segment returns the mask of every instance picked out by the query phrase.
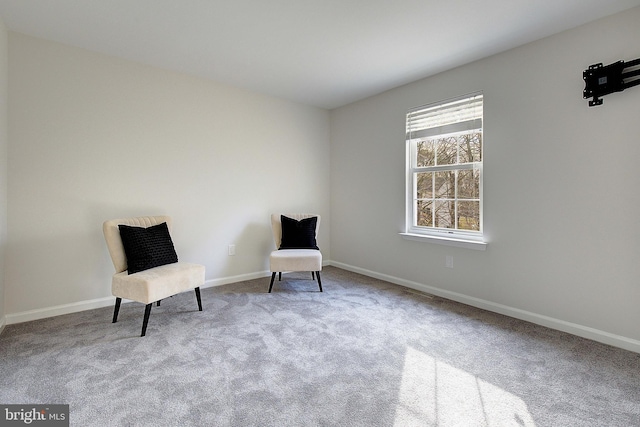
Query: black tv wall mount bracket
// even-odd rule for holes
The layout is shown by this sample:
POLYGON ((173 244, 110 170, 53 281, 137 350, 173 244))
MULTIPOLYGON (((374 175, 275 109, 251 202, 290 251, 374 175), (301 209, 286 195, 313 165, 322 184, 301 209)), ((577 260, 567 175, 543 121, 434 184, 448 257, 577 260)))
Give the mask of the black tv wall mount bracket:
POLYGON ((583 92, 583 99, 594 98, 588 102, 590 107, 603 104, 602 96, 610 94, 614 92, 620 92, 626 89, 640 84, 640 58, 628 62, 620 61, 605 66, 601 63, 590 65, 588 69, 583 72, 583 78, 585 82, 585 88, 583 92))

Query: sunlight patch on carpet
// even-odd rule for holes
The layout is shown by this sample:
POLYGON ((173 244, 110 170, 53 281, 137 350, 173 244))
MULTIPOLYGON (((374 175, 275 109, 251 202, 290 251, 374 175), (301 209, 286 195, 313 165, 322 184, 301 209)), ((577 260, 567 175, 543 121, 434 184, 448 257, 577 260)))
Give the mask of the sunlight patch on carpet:
POLYGON ((394 425, 398 427, 413 426, 467 426, 512 426, 535 427, 535 424, 525 402, 518 397, 469 373, 438 360, 412 347, 408 347, 405 356, 403 373, 394 425))

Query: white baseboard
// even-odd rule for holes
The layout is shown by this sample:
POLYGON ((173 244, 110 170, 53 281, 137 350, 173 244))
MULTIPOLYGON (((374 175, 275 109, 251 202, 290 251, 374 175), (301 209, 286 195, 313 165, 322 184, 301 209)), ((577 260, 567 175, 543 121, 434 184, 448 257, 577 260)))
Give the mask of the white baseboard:
MULTIPOLYGON (((37 309, 6 315, 6 324, 15 324, 83 311, 93 309, 111 306, 112 308, 116 301, 114 296, 107 297, 56 306, 37 309)), ((257 278, 264 277, 266 272, 255 273, 210 280, 206 281, 202 288, 206 288, 257 278)), ((122 299, 122 303, 127 303, 131 301, 122 299)))
POLYGON ((109 306, 113 306, 115 301, 114 297, 111 296, 102 298, 61 305, 39 309, 30 310, 22 312, 6 315, 6 324, 13 324, 36 320, 67 314, 98 308, 109 306))
MULTIPOLYGON (((263 271, 221 278, 208 280, 205 283, 201 288, 207 288, 211 287, 218 286, 240 282, 244 281, 257 279, 266 277, 270 277, 272 273, 268 270, 263 271)), ((323 261, 323 266, 327 266, 331 265, 331 261, 323 261)))
MULTIPOLYGON (((324 261, 323 265, 331 265, 346 270, 438 296, 501 314, 527 321, 547 327, 638 353, 640 353, 640 341, 588 327, 481 299, 403 279, 361 268, 333 261, 324 261)), ((0 319, 0 334, 6 325, 24 322, 114 305, 114 296, 102 298, 9 314, 0 319)), ((208 280, 201 288, 206 288, 266 277, 270 275, 269 270, 208 280)))
POLYGON ((270 276, 272 272, 266 271, 261 271, 259 272, 249 273, 240 275, 232 276, 225 277, 216 279, 212 279, 205 281, 205 284, 200 288, 207 288, 229 284, 244 281, 256 279, 270 276))
MULTIPOLYGON (((14 324, 78 312, 92 309, 105 307, 114 305, 116 299, 112 296, 107 297, 50 307, 25 311, 6 315, 0 322, 0 334, 5 324, 14 324)), ((267 270, 239 275, 207 280, 201 288, 207 288, 266 277, 271 275, 270 271, 267 270)), ((330 265, 329 260, 322 265, 330 265)), ((122 303, 131 302, 123 299, 122 303)))
POLYGON ((403 286, 483 309, 526 321, 578 336, 638 353, 640 353, 640 341, 589 327, 565 321, 481 299, 403 279, 338 262, 332 261, 330 265, 343 269, 403 286))

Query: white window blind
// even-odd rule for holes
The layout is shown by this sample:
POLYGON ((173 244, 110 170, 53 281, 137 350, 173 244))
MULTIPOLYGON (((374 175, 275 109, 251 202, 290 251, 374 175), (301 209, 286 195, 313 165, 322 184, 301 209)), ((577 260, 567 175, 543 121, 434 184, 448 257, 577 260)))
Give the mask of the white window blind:
POLYGON ((483 102, 483 97, 481 93, 473 96, 450 101, 444 104, 434 104, 417 108, 409 112, 407 116, 407 140, 467 131, 482 128, 483 102))

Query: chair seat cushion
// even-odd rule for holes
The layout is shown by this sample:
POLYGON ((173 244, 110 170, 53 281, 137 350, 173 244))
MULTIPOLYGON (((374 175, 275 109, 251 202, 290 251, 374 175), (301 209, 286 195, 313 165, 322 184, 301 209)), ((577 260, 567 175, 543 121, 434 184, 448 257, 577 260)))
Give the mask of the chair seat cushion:
POLYGON ((125 271, 115 274, 112 279, 112 295, 118 297, 148 304, 203 285, 205 280, 205 266, 197 264, 182 262, 177 262, 156 267, 132 274, 129 274, 125 271))
POLYGON ((319 250, 311 249, 279 249, 271 252, 270 259, 270 269, 272 272, 295 271, 322 271, 322 255, 319 250))

